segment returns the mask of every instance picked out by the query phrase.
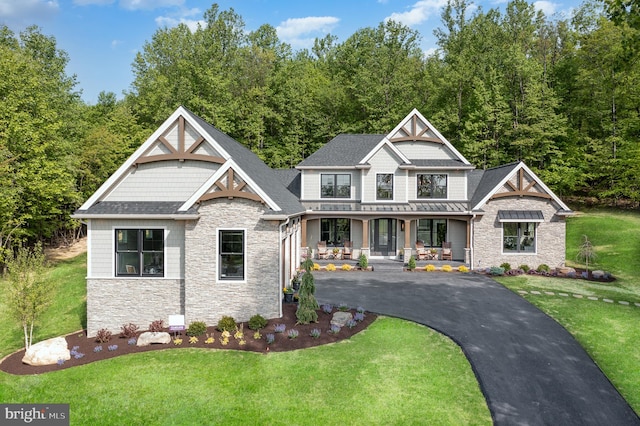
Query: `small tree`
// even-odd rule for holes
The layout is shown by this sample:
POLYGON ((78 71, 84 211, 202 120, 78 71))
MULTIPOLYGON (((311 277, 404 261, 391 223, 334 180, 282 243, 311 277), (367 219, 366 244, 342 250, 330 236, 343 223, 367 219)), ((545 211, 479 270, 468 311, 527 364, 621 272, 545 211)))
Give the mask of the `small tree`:
POLYGON ((7 302, 13 315, 21 324, 23 328, 26 350, 32 345, 34 325, 43 311, 50 303, 52 299, 53 281, 46 278, 46 260, 41 245, 39 244, 32 250, 21 247, 15 255, 7 264, 9 284, 8 298, 7 302))
POLYGON ((305 271, 302 277, 300 288, 298 294, 298 307, 296 313, 297 322, 300 324, 308 324, 312 322, 318 322, 317 310, 319 306, 314 295, 315 291, 315 281, 311 271, 313 267, 313 262, 311 259, 307 259, 303 264, 305 271))
POLYGON ((597 256, 595 249, 590 241, 586 235, 583 235, 583 239, 579 249, 576 257, 578 261, 585 263, 587 272, 589 271, 589 262, 593 263, 596 260, 597 256))

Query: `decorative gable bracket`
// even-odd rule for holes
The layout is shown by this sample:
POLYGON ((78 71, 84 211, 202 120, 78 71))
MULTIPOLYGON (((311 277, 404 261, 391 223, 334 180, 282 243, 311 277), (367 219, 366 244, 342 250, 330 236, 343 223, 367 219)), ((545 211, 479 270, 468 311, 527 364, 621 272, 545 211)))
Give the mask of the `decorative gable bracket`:
POLYGON ((136 159, 134 165, 146 163, 170 160, 177 160, 181 161, 189 160, 193 160, 209 162, 220 164, 224 164, 225 160, 221 157, 207 154, 199 154, 195 152, 206 142, 205 137, 199 136, 190 146, 186 147, 187 134, 186 129, 185 118, 181 115, 176 120, 178 128, 177 134, 178 138, 178 144, 177 148, 172 145, 166 137, 175 127, 176 123, 168 128, 166 132, 159 136, 156 142, 148 152, 152 150, 156 147, 161 147, 170 152, 161 154, 143 155, 136 159))
POLYGON ((546 199, 552 199, 551 195, 545 192, 534 191, 533 189, 537 183, 536 179, 532 179, 528 182, 525 181, 525 170, 521 168, 520 168, 516 185, 509 180, 506 181, 506 186, 508 186, 509 190, 505 192, 500 192, 495 194, 491 197, 492 199, 515 196, 524 197, 524 196, 541 198, 546 199))
POLYGON ((214 185, 214 191, 208 192, 202 195, 197 201, 200 202, 218 198, 226 198, 230 199, 237 198, 243 198, 260 202, 265 205, 265 202, 258 194, 247 191, 246 188, 247 183, 236 178, 234 170, 230 167, 226 174, 219 178, 214 185))

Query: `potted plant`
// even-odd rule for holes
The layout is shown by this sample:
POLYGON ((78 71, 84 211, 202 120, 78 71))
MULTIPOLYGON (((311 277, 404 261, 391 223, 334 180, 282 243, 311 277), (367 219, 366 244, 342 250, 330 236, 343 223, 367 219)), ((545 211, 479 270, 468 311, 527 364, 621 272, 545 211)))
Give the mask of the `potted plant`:
POLYGON ((334 258, 337 258, 339 251, 340 251, 338 247, 334 247, 332 251, 333 253, 334 258))
POLYGON ((297 273, 292 279, 291 281, 292 287, 294 291, 298 291, 300 287, 300 282, 301 282, 299 273, 298 275, 297 273))
POLYGON ((289 287, 285 287, 283 288, 284 298, 284 302, 287 303, 292 303, 293 301, 293 297, 295 292, 293 288, 289 287))

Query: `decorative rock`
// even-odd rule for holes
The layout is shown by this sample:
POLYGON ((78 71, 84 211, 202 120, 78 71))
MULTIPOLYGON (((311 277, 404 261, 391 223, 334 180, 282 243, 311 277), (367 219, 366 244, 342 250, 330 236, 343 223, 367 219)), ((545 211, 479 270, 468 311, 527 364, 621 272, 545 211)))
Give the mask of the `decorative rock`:
POLYGON ((600 279, 604 278, 605 275, 604 271, 600 270, 596 270, 592 272, 592 275, 593 279, 600 279))
POLYGON ((344 327, 349 320, 352 319, 352 314, 348 312, 345 312, 339 311, 335 313, 334 314, 331 321, 331 325, 336 325, 340 327, 344 327))
POLYGON ((56 337, 32 345, 26 352, 22 360, 23 363, 35 366, 40 366, 56 364, 60 360, 66 361, 71 359, 71 355, 67 345, 67 340, 63 337, 56 337))
POLYGON ((167 344, 171 342, 171 335, 167 332, 144 332, 138 337, 136 345, 139 346, 147 346, 151 344, 167 344))
POLYGON ((568 267, 557 267, 556 270, 559 276, 567 276, 570 274, 576 275, 576 271, 574 268, 568 267))

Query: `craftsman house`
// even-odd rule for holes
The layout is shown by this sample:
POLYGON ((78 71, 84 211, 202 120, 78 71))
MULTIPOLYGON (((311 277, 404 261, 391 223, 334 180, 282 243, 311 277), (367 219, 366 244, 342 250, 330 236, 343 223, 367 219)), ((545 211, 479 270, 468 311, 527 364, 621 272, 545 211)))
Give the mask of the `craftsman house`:
POLYGON ((272 170, 246 148, 181 106, 73 215, 87 222, 88 236, 87 304, 88 332, 91 336, 100 328, 116 329, 128 321, 143 325, 176 313, 185 315, 186 321, 200 320, 213 324, 224 314, 245 321, 256 312, 268 318, 281 316, 282 287, 288 284, 304 254, 354 263, 361 253, 371 258, 416 258, 464 262, 472 268, 486 267, 503 263, 557 266, 565 261, 565 217, 573 213, 523 162, 478 171, 415 109, 387 135, 339 135, 291 170, 272 170))

